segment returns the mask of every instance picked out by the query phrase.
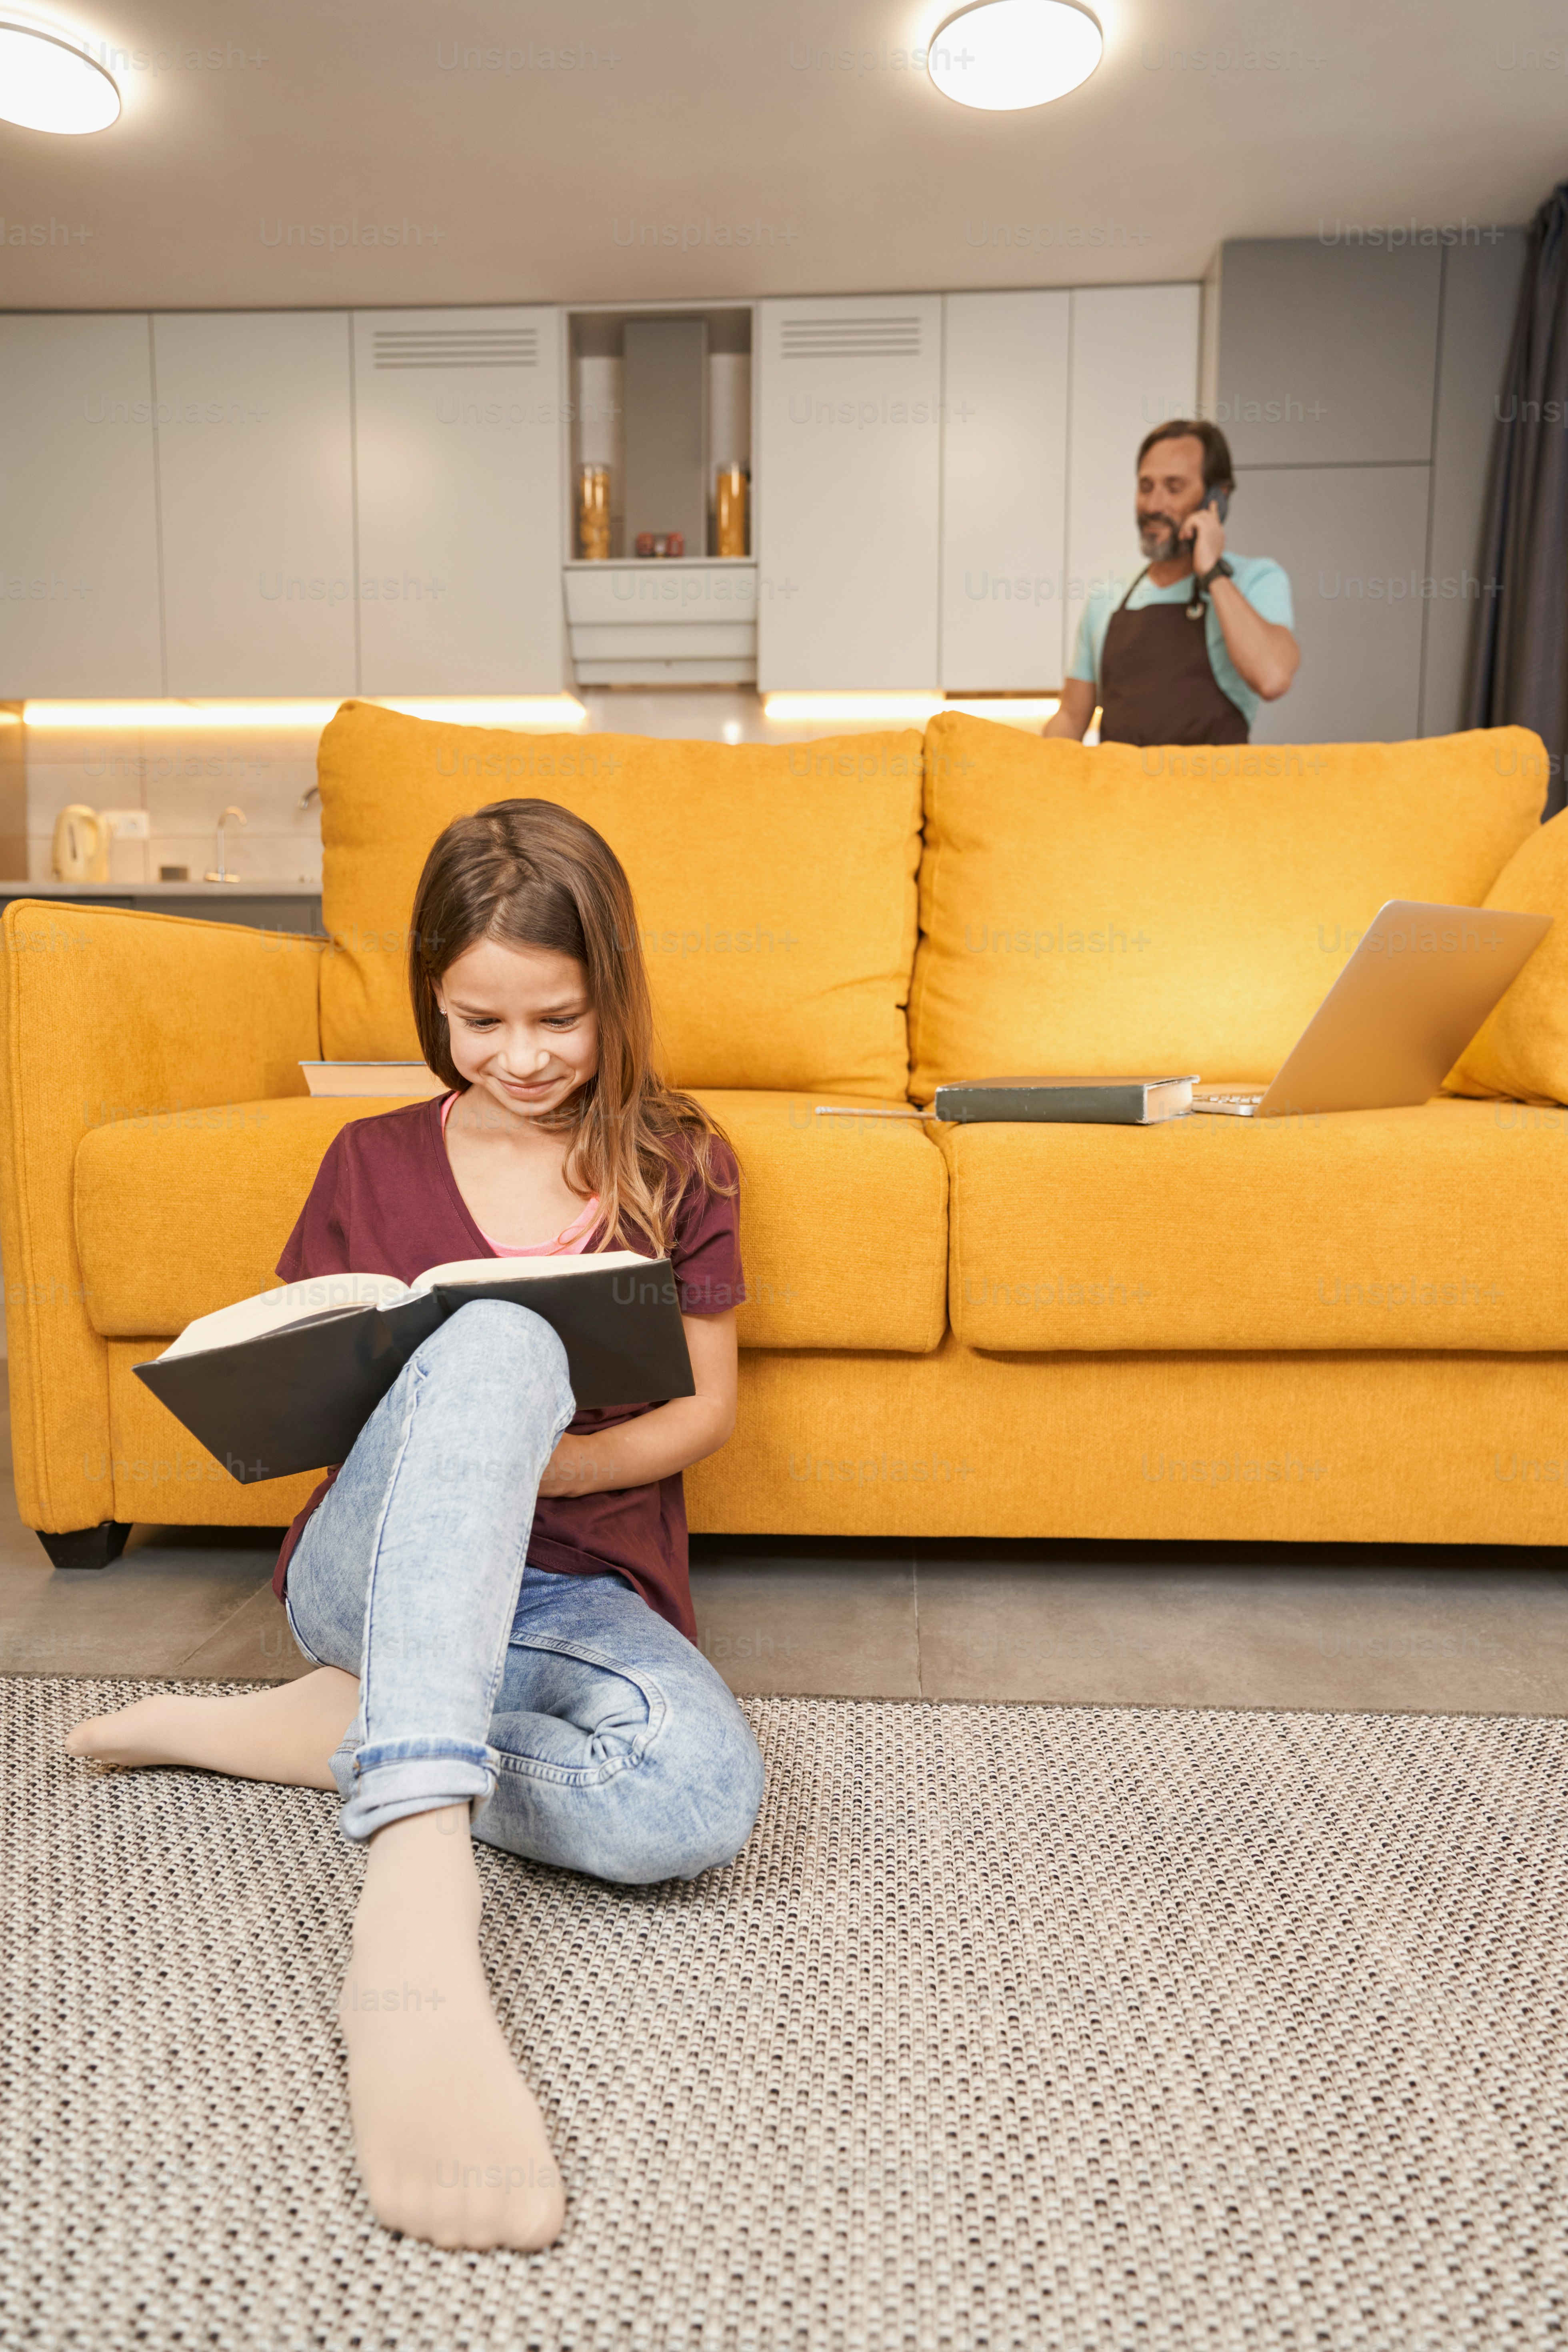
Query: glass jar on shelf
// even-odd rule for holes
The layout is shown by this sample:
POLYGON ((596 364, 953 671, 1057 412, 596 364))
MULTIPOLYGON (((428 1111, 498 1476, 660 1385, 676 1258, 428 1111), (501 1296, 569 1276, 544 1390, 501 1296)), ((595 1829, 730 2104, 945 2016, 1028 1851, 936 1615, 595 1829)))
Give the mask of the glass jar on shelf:
POLYGON ((580 556, 586 561, 608 561, 611 551, 610 468, 607 465, 586 463, 580 467, 578 490, 578 526, 580 556))
POLYGON ((747 553, 747 525, 748 479, 747 468, 741 462, 734 460, 719 465, 716 475, 716 554, 722 558, 741 558, 747 553))

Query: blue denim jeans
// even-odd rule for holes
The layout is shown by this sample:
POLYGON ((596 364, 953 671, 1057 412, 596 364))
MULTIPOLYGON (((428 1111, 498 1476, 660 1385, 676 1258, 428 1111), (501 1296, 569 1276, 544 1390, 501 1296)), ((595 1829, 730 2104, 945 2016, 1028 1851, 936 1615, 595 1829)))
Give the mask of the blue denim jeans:
POLYGON ((289 1563, 286 1601, 290 1624, 307 1656, 360 1675, 361 1709, 332 1761, 345 1834, 358 1841, 417 1811, 470 1802, 475 1837, 519 1855, 624 1884, 691 1877, 734 1858, 753 1827, 762 1793, 761 1758, 736 1700, 708 1661, 618 1575, 558 1575, 524 1565, 539 1478, 574 1410, 564 1350, 550 1327, 528 1309, 501 1301, 473 1301, 416 1351, 362 1432, 289 1563))

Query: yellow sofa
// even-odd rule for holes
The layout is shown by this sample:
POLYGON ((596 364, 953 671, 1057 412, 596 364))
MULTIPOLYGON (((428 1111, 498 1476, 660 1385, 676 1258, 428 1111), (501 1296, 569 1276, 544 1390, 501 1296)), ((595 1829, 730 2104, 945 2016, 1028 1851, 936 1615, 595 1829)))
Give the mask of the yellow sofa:
MULTIPOLYGON (((1192 1068, 1216 1079, 1270 1075, 1384 898, 1503 903, 1515 856, 1549 898, 1563 856, 1538 828, 1547 763, 1536 739, 1511 729, 1402 745, 1093 751, 945 714, 929 730, 777 748, 527 736, 429 724, 350 702, 321 739, 325 943, 178 919, 17 901, 4 914, 5 1147, 0 1192, 18 1504, 58 1563, 101 1565, 133 1522, 282 1525, 309 1491, 309 1477, 239 1486, 131 1377, 190 1318, 265 1286, 330 1135, 377 1106, 309 1099, 301 1059, 414 1054, 403 976, 412 889, 426 847, 448 816, 501 796, 557 798, 597 824, 623 857, 635 889, 667 1073, 713 1107, 741 1158, 746 1270, 740 1423, 729 1446, 687 1476, 694 1528, 770 1533, 1557 1541, 1568 1535, 1568 1278, 1552 1242, 1568 1161, 1568 1114, 1552 1099, 1498 1100, 1487 1068, 1457 1071, 1454 1095, 1417 1109, 1260 1123, 1194 1120, 1163 1129, 952 1129, 845 1114, 930 1097, 941 1079, 1011 1069, 1192 1068)), ((1563 1022, 1516 1009, 1505 1032, 1515 1091, 1537 1028, 1552 1050, 1563 1022)))

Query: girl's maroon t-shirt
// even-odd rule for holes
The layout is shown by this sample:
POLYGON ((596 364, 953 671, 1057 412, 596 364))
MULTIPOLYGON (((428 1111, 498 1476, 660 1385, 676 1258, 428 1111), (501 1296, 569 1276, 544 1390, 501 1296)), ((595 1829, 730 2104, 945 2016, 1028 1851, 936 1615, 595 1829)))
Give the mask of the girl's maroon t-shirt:
MULTIPOLYGON (((327 1153, 276 1270, 285 1282, 350 1272, 386 1274, 410 1283, 433 1265, 496 1255, 464 1203, 447 1157, 437 1098, 351 1122, 340 1130, 327 1153)), ((694 1641, 697 1631, 689 1591, 687 1535, 682 1476, 677 1473, 653 1484, 590 1496, 538 1498, 527 1556, 529 1564, 550 1572, 622 1575, 653 1608, 694 1641)), ((670 1252, 684 1314, 722 1314, 744 1300, 737 1199, 709 1192, 693 1169, 678 1204, 670 1252)), ((310 1516, 331 1485, 335 1470, 322 1482, 287 1531, 275 1574, 274 1591, 282 1596, 289 1561, 310 1516)), ((572 1433, 591 1433, 640 1416, 652 1405, 581 1410, 570 1424, 572 1433)), ((713 1146, 712 1163, 721 1181, 733 1186, 738 1179, 733 1154, 721 1143, 713 1146)), ((653 1244, 634 1234, 617 1244, 653 1256, 653 1244)))

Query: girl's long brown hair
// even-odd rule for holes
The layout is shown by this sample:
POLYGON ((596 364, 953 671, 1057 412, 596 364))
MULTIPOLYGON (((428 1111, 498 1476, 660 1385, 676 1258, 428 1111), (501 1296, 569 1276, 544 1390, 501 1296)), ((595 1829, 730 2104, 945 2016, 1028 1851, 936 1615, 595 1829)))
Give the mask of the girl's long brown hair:
POLYGON ((409 978, 415 1020, 424 1059, 449 1087, 464 1088, 434 987, 455 961, 482 940, 567 954, 582 965, 600 1034, 598 1074, 569 1099, 560 1115, 572 1128, 564 1169, 568 1187, 580 1197, 599 1196, 602 1215, 598 1247, 614 1247, 635 1227, 664 1255, 670 1246, 676 1204, 693 1171, 711 1192, 734 1193, 714 1165, 712 1148, 723 1132, 695 1100, 664 1086, 654 1070, 652 1005, 632 891, 621 863, 599 833, 567 809, 542 799, 495 802, 448 824, 429 852, 416 891, 411 931, 409 978))

